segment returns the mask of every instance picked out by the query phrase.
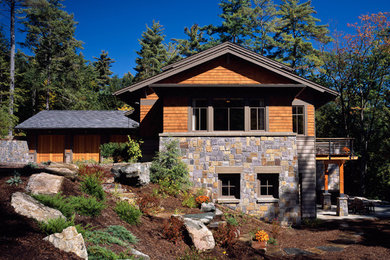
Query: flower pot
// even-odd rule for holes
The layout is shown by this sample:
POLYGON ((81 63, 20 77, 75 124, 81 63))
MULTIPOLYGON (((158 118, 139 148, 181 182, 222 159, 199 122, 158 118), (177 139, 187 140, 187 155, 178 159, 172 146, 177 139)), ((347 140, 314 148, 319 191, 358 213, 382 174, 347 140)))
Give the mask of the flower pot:
POLYGON ((266 250, 267 241, 266 243, 266 241, 259 241, 255 240, 257 241, 252 241, 252 248, 256 249, 257 250, 266 250))

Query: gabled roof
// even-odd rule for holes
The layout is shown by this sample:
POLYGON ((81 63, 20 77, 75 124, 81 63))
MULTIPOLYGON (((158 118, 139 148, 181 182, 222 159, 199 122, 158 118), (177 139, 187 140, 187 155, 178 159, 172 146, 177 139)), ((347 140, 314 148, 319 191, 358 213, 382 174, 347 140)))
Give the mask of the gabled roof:
POLYGON ((293 69, 281 63, 265 57, 231 42, 226 42, 186 58, 163 68, 163 72, 147 79, 124 88, 115 92, 114 95, 120 95, 129 92, 134 92, 155 83, 196 66, 226 54, 230 54, 236 56, 254 64, 276 73, 287 78, 323 93, 325 92, 336 97, 339 94, 335 91, 299 76, 293 73, 293 69))
POLYGON ((121 111, 89 110, 85 111, 81 110, 45 110, 31 117, 15 127, 17 129, 94 129, 102 129, 106 128, 113 129, 130 129, 137 128, 139 124, 133 120, 124 115, 129 111, 121 111))

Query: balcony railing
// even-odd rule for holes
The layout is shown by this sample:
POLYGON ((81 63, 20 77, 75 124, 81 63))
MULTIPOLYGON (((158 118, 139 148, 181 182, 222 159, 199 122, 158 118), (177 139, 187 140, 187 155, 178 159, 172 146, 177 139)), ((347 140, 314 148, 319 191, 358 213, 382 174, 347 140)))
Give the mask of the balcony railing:
POLYGON ((353 144, 354 139, 352 138, 316 138, 316 156, 319 157, 328 157, 329 159, 338 157, 349 157, 350 160, 354 157, 353 144))

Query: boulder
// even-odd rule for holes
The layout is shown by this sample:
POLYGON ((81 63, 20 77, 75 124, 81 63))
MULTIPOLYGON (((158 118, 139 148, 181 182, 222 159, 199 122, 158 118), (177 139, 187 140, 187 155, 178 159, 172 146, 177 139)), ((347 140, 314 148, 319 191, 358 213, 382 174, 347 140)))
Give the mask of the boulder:
POLYGON ((150 183, 150 169, 151 163, 149 162, 145 162, 147 163, 134 163, 123 165, 124 164, 114 165, 111 170, 111 171, 116 177, 119 180, 123 183, 134 186, 141 186, 146 185, 150 183))
POLYGON ((150 260, 150 257, 147 255, 133 248, 131 248, 130 250, 130 254, 131 253, 133 257, 132 260, 133 258, 135 259, 150 260))
POLYGON ((63 176, 72 180, 74 180, 77 178, 77 174, 79 169, 77 165, 65 163, 62 163, 50 162, 50 164, 45 166, 42 170, 49 173, 61 176, 63 176))
POLYGON ((201 206, 201 211, 204 212, 214 212, 216 209, 215 204, 210 202, 211 203, 202 203, 201 206))
POLYGON ((62 185, 65 177, 49 174, 42 172, 43 173, 35 174, 31 175, 28 182, 26 189, 26 191, 31 193, 34 194, 56 194, 61 191, 62 185))
POLYGON ((88 259, 87 249, 86 248, 83 237, 81 234, 79 234, 74 226, 70 226, 62 231, 61 233, 55 233, 44 238, 44 240, 48 241, 54 245, 57 248, 66 252, 70 252, 75 254, 81 258, 86 259, 88 259))
POLYGON ((45 206, 30 196, 24 193, 20 192, 15 192, 11 198, 11 203, 16 213, 27 217, 36 219, 38 221, 48 221, 49 219, 53 219, 61 217, 65 218, 61 212, 55 209, 45 206))
POLYGON ((185 227, 188 232, 191 239, 196 249, 201 251, 210 250, 214 248, 215 246, 215 241, 211 231, 201 222, 199 221, 184 217, 183 219, 185 227))

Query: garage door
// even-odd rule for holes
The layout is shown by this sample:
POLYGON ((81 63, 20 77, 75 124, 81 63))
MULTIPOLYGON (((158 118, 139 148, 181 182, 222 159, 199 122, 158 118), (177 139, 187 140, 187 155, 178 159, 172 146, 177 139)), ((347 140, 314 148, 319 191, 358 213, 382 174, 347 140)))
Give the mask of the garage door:
POLYGON ((50 161, 57 162, 63 162, 64 160, 64 154, 65 144, 64 139, 65 141, 64 135, 39 135, 38 138, 37 161, 38 163, 50 161))
POLYGON ((97 162, 99 162, 100 156, 99 150, 100 146, 100 135, 76 135, 75 137, 74 135, 73 150, 73 162, 78 161, 93 160, 97 162))

